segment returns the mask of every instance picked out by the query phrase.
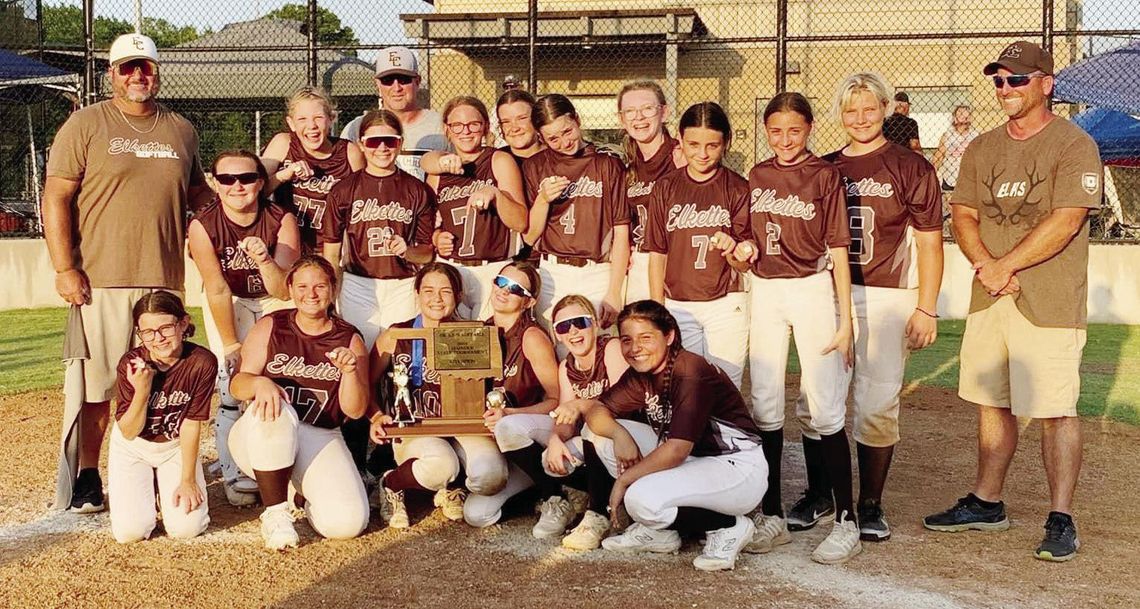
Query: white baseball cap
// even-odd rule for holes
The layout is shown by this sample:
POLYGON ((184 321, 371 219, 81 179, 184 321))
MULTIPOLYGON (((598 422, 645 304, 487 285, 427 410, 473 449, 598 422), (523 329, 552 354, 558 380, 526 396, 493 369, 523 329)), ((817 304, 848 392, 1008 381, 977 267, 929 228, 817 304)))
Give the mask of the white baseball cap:
POLYGON ((381 50, 376 61, 376 76, 380 77, 390 74, 401 74, 414 77, 419 75, 417 61, 414 53, 404 46, 393 46, 381 50))
POLYGON ((147 59, 158 64, 158 55, 155 42, 147 36, 137 33, 130 33, 119 36, 111 45, 109 55, 109 62, 113 66, 125 61, 136 59, 147 59))

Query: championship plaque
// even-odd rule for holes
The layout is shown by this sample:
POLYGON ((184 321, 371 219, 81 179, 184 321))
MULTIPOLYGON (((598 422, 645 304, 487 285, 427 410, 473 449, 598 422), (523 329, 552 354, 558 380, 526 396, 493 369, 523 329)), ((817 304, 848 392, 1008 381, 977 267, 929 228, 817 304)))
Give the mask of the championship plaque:
MULTIPOLYGON (((413 418, 384 428, 389 437, 491 435, 482 420, 487 397, 485 379, 500 377, 502 373, 502 356, 497 327, 484 325, 476 321, 457 322, 444 322, 433 328, 391 328, 387 331, 398 341, 420 339, 426 342, 426 365, 438 373, 440 378, 442 416, 429 418, 413 418)), ((395 412, 400 413, 398 403, 395 412)))

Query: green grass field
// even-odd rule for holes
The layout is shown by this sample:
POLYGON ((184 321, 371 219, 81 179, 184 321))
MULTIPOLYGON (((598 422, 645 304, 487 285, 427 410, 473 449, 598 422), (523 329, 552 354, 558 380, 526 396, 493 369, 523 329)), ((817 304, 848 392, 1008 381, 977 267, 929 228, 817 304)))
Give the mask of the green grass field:
MULTIPOLYGON (((1082 393, 1078 408, 1082 415, 1100 417, 1140 425, 1140 326, 1093 324, 1089 328, 1082 368, 1082 393)), ((0 396, 61 386, 63 377, 60 359, 66 308, 16 310, 0 312, 0 396)), ((964 321, 942 321, 939 327, 940 337, 935 345, 912 356, 908 366, 906 382, 951 388, 956 387, 958 380, 958 354, 964 321)), ((199 331, 194 341, 205 344, 200 308, 190 310, 199 331)), ((794 358, 789 367, 793 373, 799 370, 794 358)))

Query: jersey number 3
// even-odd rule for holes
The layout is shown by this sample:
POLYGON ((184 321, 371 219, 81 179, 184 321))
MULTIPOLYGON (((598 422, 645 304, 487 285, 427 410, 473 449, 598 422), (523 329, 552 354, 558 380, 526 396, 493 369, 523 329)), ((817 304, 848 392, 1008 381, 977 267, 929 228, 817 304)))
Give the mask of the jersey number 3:
POLYGON ((854 263, 864 265, 870 263, 874 256, 875 229, 875 210, 867 206, 851 206, 847 208, 851 241, 849 248, 849 255, 854 263))

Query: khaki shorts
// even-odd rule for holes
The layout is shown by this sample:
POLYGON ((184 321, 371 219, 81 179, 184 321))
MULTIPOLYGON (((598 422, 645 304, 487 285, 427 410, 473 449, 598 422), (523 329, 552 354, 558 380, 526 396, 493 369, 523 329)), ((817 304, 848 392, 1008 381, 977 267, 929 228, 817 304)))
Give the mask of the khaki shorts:
POLYGON ((1085 329, 1038 327, 1029 322, 1017 308, 1012 296, 1005 296, 985 310, 972 313, 968 316, 961 346, 959 396, 968 401, 983 405, 1011 409, 1014 416, 1032 418, 1052 418, 1077 416, 1076 406, 1080 391, 1080 362, 1087 335, 1085 329))
MULTIPOLYGON (((160 288, 92 288, 91 303, 80 307, 86 341, 90 358, 84 361, 85 402, 94 403, 109 401, 116 396, 116 368, 123 355, 137 343, 133 330, 132 308, 139 298, 160 288)), ((182 292, 168 290, 181 298, 182 292)))

